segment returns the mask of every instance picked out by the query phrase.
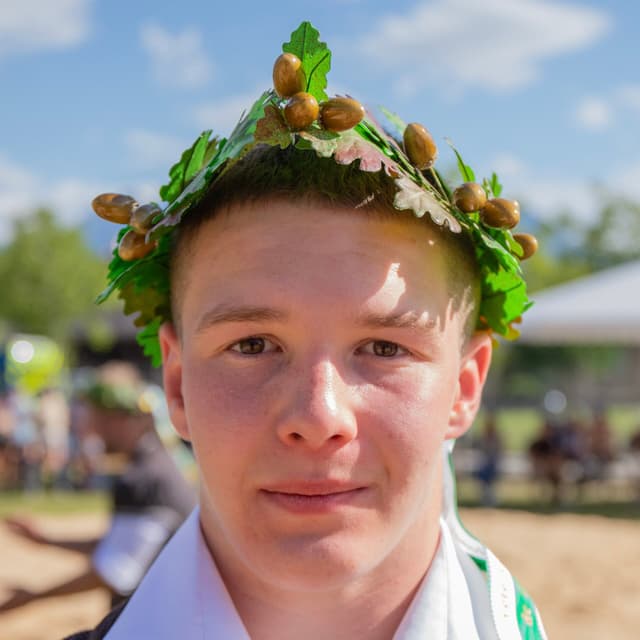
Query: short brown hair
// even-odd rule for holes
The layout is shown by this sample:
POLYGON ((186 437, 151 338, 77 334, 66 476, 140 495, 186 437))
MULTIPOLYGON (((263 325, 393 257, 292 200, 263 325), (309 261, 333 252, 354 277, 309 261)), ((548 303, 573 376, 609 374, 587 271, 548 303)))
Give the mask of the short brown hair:
MULTIPOLYGON (((210 190, 179 225, 173 239, 170 262, 172 315, 175 323, 180 326, 179 311, 180 302, 177 292, 183 288, 175 283, 181 282, 182 264, 185 260, 192 240, 201 226, 220 212, 239 206, 270 200, 291 200, 306 204, 320 204, 361 211, 374 216, 413 217, 412 213, 395 209, 393 203, 396 191, 393 181, 384 171, 368 172, 359 169, 357 162, 341 166, 332 158, 321 158, 306 150, 299 150, 292 146, 283 149, 266 145, 256 145, 252 150, 236 162, 215 182, 210 190)), ((464 327, 465 337, 472 335, 476 327, 480 293, 479 270, 471 241, 464 233, 454 234, 449 229, 433 224, 426 215, 423 219, 443 241, 445 265, 448 278, 449 292, 456 308, 467 314, 464 327)))

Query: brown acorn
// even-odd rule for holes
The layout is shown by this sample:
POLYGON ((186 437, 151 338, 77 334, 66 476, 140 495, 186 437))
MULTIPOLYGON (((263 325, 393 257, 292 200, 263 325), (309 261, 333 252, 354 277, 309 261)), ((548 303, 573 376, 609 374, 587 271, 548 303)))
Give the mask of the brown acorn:
POLYGON ((121 239, 118 248, 118 253, 121 259, 125 261, 132 261, 144 257, 156 247, 156 242, 154 241, 147 243, 144 236, 137 233, 131 229, 124 234, 121 239))
POLYGON ((453 194, 453 200, 456 207, 464 213, 469 213, 477 211, 483 207, 487 200, 486 194, 482 186, 476 183, 469 182, 463 184, 456 188, 453 194))
POLYGON ((320 112, 321 121, 326 130, 334 132, 341 132, 353 128, 362 120, 365 115, 365 108, 356 100, 345 97, 334 97, 323 103, 320 112))
POLYGON ((275 91, 280 97, 287 98, 295 94, 304 90, 306 85, 306 80, 301 61, 298 57, 290 53, 284 53, 276 59, 273 69, 273 82, 275 91))
POLYGON ((162 210, 155 204, 151 203, 149 204, 141 205, 133 210, 130 217, 129 223, 136 232, 143 235, 151 228, 153 220, 158 214, 162 213, 162 210))
POLYGON ((304 129, 308 127, 317 119, 319 112, 319 106, 317 101, 313 95, 305 92, 298 92, 289 99, 284 109, 284 117, 290 129, 295 131, 304 129))
POLYGON ((412 164, 421 170, 428 169, 434 164, 438 153, 436 145, 431 135, 424 126, 418 123, 410 123, 405 129, 403 137, 405 150, 412 164))
POLYGON ((480 211, 480 217, 482 222, 488 226, 498 228, 510 229, 517 225, 520 219, 520 212, 519 203, 514 200, 509 200, 502 198, 489 199, 480 211))
POLYGON ((523 251, 523 255, 519 256, 520 260, 525 260, 529 258, 534 254, 535 254, 538 248, 538 243, 537 239, 533 235, 525 233, 518 233, 513 235, 513 236, 516 241, 521 247, 523 251))
POLYGON ((133 197, 126 195, 110 193, 105 193, 97 196, 92 202, 92 207, 98 216, 111 222, 122 224, 128 224, 132 210, 139 205, 133 197))

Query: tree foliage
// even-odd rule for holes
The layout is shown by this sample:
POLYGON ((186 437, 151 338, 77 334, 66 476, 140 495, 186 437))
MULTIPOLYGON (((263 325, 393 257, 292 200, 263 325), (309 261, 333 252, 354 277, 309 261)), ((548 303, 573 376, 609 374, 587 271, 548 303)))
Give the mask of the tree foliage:
POLYGON ((80 229, 61 226, 50 211, 41 209, 15 223, 13 238, 9 244, 0 248, 0 281, 2 288, 0 299, 0 319, 11 331, 43 334, 59 340, 67 339, 72 325, 75 321, 85 321, 96 315, 94 300, 104 285, 106 262, 99 258, 88 246, 80 229))
POLYGON ((534 291, 558 284, 628 261, 640 258, 640 203, 624 198, 611 196, 606 199, 594 221, 580 222, 575 216, 568 213, 561 214, 550 220, 541 223, 535 234, 540 241, 541 250, 531 259, 523 264, 530 290, 534 291))

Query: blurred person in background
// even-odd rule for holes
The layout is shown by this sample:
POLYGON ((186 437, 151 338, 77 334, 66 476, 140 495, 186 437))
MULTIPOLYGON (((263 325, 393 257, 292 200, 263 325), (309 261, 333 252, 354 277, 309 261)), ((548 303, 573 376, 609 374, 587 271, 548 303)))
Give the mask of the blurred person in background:
POLYGON ((13 437, 13 441, 19 452, 18 478, 19 488, 27 492, 34 492, 40 490, 42 486, 42 467, 46 453, 46 446, 41 428, 36 418, 36 406, 32 397, 15 389, 11 396, 11 402, 16 422, 13 437))
POLYGON ((633 472, 632 476, 634 481, 635 495, 636 499, 640 504, 640 425, 638 425, 634 432, 632 432, 628 442, 628 451, 634 463, 633 466, 633 472))
POLYGON ((6 523, 15 534, 41 545, 48 545, 85 554, 90 557, 90 566, 84 573, 41 592, 14 589, 12 596, 0 605, 0 613, 39 599, 75 593, 103 586, 109 590, 114 604, 126 599, 135 589, 154 559, 196 504, 195 491, 182 474, 163 445, 154 425, 154 418, 147 394, 148 389, 134 368, 125 363, 110 363, 103 366, 79 394, 81 401, 75 416, 81 438, 98 435, 104 444, 104 452, 120 461, 121 467, 111 488, 113 514, 108 531, 102 538, 87 540, 56 540, 45 535, 27 521, 7 518, 6 523))
POLYGON ((559 427, 548 418, 543 424, 538 434, 529 446, 528 450, 534 477, 544 486, 549 485, 551 490, 551 501, 555 504, 559 503, 561 499, 562 469, 564 461, 561 432, 559 427))
POLYGON ((19 485, 19 472, 20 452, 14 441, 14 435, 16 424, 16 417, 13 408, 9 391, 4 389, 0 393, 0 490, 17 489, 19 485))
POLYGON ((529 453, 534 475, 542 484, 550 487, 552 504, 559 505, 565 502, 569 497, 568 488, 574 488, 578 491, 575 497, 579 500, 585 483, 589 478, 589 433, 582 421, 576 417, 562 421, 546 420, 538 436, 529 446, 529 453))
POLYGON ((615 450, 612 431, 604 411, 599 411, 595 416, 588 434, 588 450, 586 466, 586 472, 589 479, 602 480, 606 477, 608 467, 615 457, 615 450))
POLYGON ((484 429, 482 433, 475 443, 475 448, 481 453, 481 461, 474 475, 480 482, 482 486, 482 501, 484 506, 495 506, 497 502, 495 490, 495 484, 499 476, 499 466, 503 451, 503 445, 501 437, 496 424, 495 414, 489 412, 484 425, 484 429))
POLYGON ((69 404, 63 390, 55 388, 47 388, 40 392, 36 411, 36 419, 41 430, 45 448, 43 464, 43 482, 48 489, 63 487, 66 483, 66 466, 69 457, 70 417, 69 404))

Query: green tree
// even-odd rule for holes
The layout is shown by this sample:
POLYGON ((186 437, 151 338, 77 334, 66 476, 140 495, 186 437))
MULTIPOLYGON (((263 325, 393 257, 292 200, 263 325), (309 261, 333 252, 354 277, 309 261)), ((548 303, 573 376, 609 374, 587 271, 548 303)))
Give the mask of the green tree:
POLYGON ((11 331, 43 334, 64 342, 68 339, 72 324, 76 322, 86 322, 98 315, 93 301, 104 285, 105 261, 96 255, 88 246, 80 229, 60 226, 50 211, 42 209, 16 222, 12 241, 0 250, 0 280, 2 291, 0 298, 0 321, 11 331))

